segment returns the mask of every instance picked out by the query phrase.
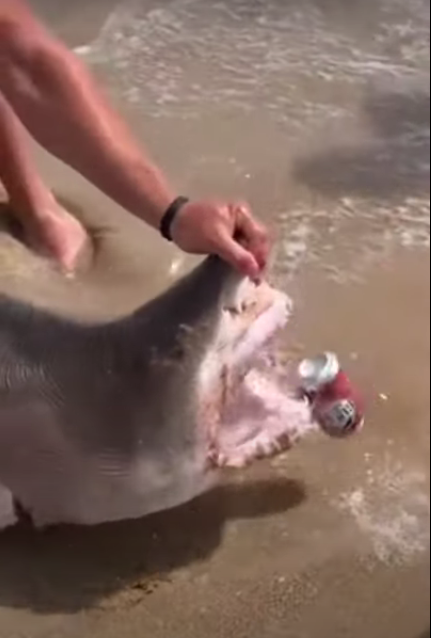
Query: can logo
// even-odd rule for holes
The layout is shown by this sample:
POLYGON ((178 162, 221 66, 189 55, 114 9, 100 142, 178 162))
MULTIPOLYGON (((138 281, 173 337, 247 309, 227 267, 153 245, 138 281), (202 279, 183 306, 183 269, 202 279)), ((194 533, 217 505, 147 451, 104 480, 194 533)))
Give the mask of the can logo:
POLYGON ((324 429, 334 432, 338 431, 341 434, 355 428, 357 417, 356 405, 350 400, 346 399, 337 402, 326 412, 321 415, 322 425, 324 429))

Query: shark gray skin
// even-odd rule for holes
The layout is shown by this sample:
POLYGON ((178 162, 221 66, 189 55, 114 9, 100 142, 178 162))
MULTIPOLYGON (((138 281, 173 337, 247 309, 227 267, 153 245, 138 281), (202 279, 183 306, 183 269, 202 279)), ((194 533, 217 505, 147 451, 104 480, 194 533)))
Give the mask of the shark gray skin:
POLYGON ((113 321, 80 321, 0 294, 0 527, 15 522, 11 495, 28 513, 37 527, 66 523, 89 525, 139 517, 184 503, 212 487, 223 467, 243 466, 257 458, 275 455, 292 445, 288 422, 267 433, 263 416, 256 424, 224 427, 225 411, 251 367, 253 358, 278 329, 285 325, 288 315, 288 298, 265 284, 259 286, 243 280, 218 258, 210 258, 168 290, 133 313, 113 321))

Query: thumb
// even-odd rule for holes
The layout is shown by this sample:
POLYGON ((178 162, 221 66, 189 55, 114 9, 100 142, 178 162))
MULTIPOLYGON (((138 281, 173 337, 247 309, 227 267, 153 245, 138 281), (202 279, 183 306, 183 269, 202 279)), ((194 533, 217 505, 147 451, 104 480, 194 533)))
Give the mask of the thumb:
POLYGON ((228 235, 222 238, 215 248, 217 255, 226 261, 242 274, 254 280, 258 279, 261 273, 261 270, 255 257, 235 240, 228 235))

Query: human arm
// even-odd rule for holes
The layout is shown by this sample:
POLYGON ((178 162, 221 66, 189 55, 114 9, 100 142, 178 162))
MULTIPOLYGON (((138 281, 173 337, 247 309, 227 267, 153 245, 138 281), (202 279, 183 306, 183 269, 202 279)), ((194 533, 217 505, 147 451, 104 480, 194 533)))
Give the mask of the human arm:
MULTIPOLYGON (((47 150, 72 167, 124 208, 157 229, 166 210, 175 198, 175 192, 163 174, 146 153, 135 141, 124 121, 112 108, 81 61, 70 52, 45 29, 21 0, 0 0, 0 88, 18 116, 35 139, 47 150)), ((248 276, 257 277, 265 264, 268 252, 267 233, 253 218, 248 208, 244 206, 204 202, 186 204, 172 226, 174 242, 189 253, 217 253, 248 276), (241 236, 241 244, 236 241, 236 236, 241 236)))

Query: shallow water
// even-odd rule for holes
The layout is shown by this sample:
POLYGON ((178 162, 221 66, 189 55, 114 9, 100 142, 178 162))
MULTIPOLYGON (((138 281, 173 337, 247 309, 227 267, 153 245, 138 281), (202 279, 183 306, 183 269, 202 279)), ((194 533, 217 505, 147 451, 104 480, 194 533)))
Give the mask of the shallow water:
MULTIPOLYGON (((175 636, 294 638, 417 638, 429 629, 429 280, 429 8, 424 0, 364 0, 235 0, 216 2, 202 0, 65 2, 37 0, 33 3, 97 73, 134 128, 184 193, 246 197, 273 229, 276 241, 272 278, 294 298, 296 312, 282 345, 287 360, 322 349, 336 349, 368 397, 368 426, 358 439, 340 444, 318 436, 285 457, 240 476, 227 476, 227 485, 194 505, 141 523, 85 532, 51 532, 35 539, 24 532, 10 533, 0 539, 0 638, 104 636, 169 638, 175 636)), ((106 200, 57 163, 38 153, 42 169, 57 190, 84 208, 107 208, 106 200)), ((150 278, 144 285, 149 295, 189 265, 167 247, 159 258, 150 235, 147 244, 150 278)))

